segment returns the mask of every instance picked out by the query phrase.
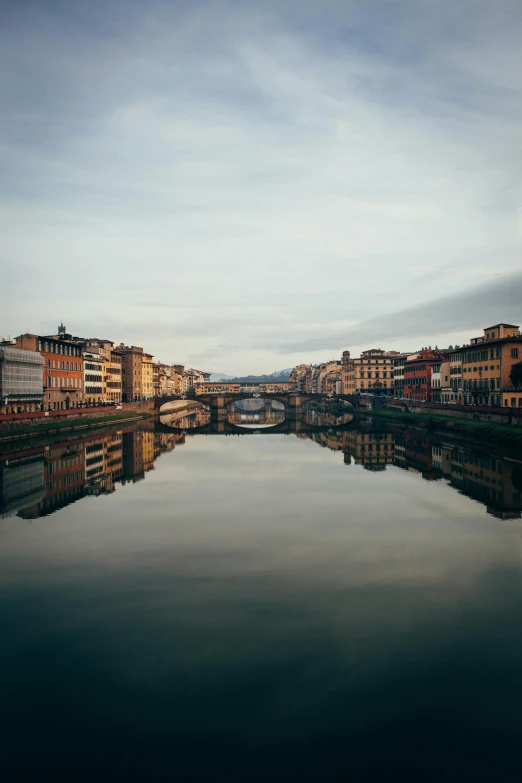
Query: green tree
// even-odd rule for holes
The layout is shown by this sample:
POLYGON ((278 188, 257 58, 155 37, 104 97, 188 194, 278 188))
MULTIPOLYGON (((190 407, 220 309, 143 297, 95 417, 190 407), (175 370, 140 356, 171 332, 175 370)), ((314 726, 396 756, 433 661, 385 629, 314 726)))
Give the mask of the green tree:
POLYGON ((522 386, 522 362, 518 362, 512 366, 511 370, 510 375, 511 382, 514 387, 518 387, 522 386))

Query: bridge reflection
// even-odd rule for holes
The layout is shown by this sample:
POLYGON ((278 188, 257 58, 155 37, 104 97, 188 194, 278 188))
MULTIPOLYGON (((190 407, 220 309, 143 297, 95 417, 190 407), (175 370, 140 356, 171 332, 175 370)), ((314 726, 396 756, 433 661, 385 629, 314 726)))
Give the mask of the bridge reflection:
POLYGON ((333 412, 317 411, 298 421, 286 420, 272 427, 262 428, 237 426, 234 422, 214 421, 187 432, 175 431, 162 423, 151 421, 110 430, 100 434, 71 432, 60 441, 48 436, 40 436, 28 442, 14 441, 0 445, 0 517, 16 515, 30 519, 45 516, 85 497, 114 493, 117 485, 143 480, 162 454, 184 444, 188 436, 209 435, 295 434, 299 438, 312 441, 318 446, 338 453, 349 471, 361 469, 377 473, 389 470, 405 470, 417 474, 422 480, 446 482, 452 488, 484 505, 489 513, 501 519, 519 519, 522 511, 522 460, 520 456, 503 453, 501 447, 488 448, 435 439, 430 435, 414 430, 396 428, 368 417, 336 416, 333 412))
POLYGON ((188 432, 193 431, 208 434, 232 434, 243 429, 247 430, 266 429, 274 433, 311 432, 326 428, 347 426, 353 419, 354 414, 340 409, 305 405, 297 414, 286 410, 282 404, 276 400, 262 399, 248 399, 233 402, 217 415, 212 413, 205 407, 195 405, 191 409, 174 411, 160 416, 159 425, 169 430, 188 432))

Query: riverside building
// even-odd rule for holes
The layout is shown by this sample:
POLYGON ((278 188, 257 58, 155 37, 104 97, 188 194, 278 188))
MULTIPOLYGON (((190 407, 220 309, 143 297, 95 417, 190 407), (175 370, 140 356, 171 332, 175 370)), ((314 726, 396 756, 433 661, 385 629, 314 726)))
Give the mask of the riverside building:
POLYGON ((351 358, 349 351, 343 351, 341 367, 343 393, 347 394, 362 393, 390 394, 393 389, 393 380, 394 362, 401 354, 396 351, 385 351, 381 349, 371 349, 361 353, 359 358, 351 358))
POLYGON ((41 410, 43 402, 43 376, 44 360, 40 353, 21 349, 9 344, 0 345, 0 413, 34 412, 41 410))
POLYGON ((104 358, 99 353, 84 352, 84 400, 89 405, 98 405, 103 401, 104 395, 103 383, 104 373, 104 358))
POLYGON ((513 386, 510 376, 513 365, 522 361, 522 336, 517 325, 500 323, 483 330, 483 335, 472 339, 469 345, 462 347, 462 381, 464 401, 469 404, 510 407, 522 407, 522 390, 513 386))
POLYGON ((125 401, 130 401, 142 399, 142 368, 143 348, 135 346, 126 346, 122 343, 114 349, 114 353, 121 358, 122 368, 122 399, 125 401))
POLYGON ((56 410, 64 410, 81 406, 83 402, 83 359, 81 346, 61 337, 49 337, 26 333, 15 338, 15 346, 20 349, 39 353, 43 358, 43 407, 45 411, 56 410))

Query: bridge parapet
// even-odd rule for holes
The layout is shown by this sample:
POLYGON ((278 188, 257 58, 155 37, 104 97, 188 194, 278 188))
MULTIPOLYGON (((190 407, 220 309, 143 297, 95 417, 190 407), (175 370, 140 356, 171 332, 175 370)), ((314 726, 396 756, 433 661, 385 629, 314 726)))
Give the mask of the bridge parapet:
POLYGON ((333 401, 342 400, 348 402, 355 408, 359 408, 360 398, 356 395, 333 395, 289 391, 276 393, 264 392, 224 393, 213 393, 199 394, 187 398, 180 395, 170 395, 154 398, 153 402, 155 410, 159 410, 167 402, 182 400, 189 402, 198 402, 216 411, 225 410, 231 403, 241 400, 256 398, 280 401, 286 409, 297 410, 307 403, 313 401, 333 401))

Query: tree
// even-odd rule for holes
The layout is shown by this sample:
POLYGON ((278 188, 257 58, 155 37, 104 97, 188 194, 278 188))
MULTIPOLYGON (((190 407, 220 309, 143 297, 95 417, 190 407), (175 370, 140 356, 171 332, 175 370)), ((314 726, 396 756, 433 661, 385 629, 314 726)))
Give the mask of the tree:
POLYGON ((522 362, 518 362, 512 366, 511 370, 510 375, 511 382, 514 387, 522 387, 522 362))

